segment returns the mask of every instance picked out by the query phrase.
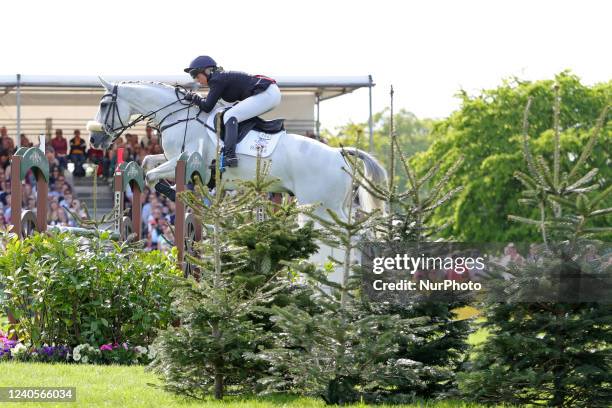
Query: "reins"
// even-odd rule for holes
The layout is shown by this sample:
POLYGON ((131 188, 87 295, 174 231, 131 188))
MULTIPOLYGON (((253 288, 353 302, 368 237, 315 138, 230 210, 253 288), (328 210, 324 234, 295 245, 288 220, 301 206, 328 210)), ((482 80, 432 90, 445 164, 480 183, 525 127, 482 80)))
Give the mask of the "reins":
POLYGON ((189 111, 192 103, 185 103, 185 98, 179 94, 185 94, 184 87, 177 85, 175 89, 176 100, 158 109, 145 114, 141 114, 135 119, 126 124, 124 124, 118 111, 117 101, 118 93, 118 85, 116 84, 113 88, 111 93, 104 94, 101 98, 111 97, 110 105, 105 117, 103 124, 104 130, 107 134, 113 136, 112 143, 116 141, 125 131, 142 121, 153 117, 159 112, 177 103, 185 106, 172 112, 165 116, 157 124, 160 128, 160 132, 170 127, 182 122, 186 122, 184 139, 183 144, 184 151, 185 140, 187 129, 187 124, 189 120, 197 119, 202 124, 206 124, 198 118, 200 112, 193 118, 189 118, 189 111), (162 123, 169 117, 185 109, 187 110, 187 118, 179 120, 161 128, 162 123), (115 127, 115 115, 121 126, 115 127), (110 126, 108 125, 109 115, 111 120, 110 126))

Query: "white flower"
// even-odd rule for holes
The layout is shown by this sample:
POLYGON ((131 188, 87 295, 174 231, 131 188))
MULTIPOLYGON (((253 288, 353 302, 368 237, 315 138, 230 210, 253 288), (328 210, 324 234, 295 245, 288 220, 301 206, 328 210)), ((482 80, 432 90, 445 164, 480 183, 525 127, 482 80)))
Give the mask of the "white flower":
POLYGON ((83 356, 81 360, 82 360, 83 363, 87 363, 88 362, 88 358, 87 356, 83 356))
POLYGON ((133 349, 139 354, 146 354, 147 352, 147 348, 142 346, 137 346, 133 349))
POLYGON ((17 357, 26 353, 27 349, 27 347, 21 343, 19 343, 12 349, 11 350, 11 355, 15 357, 17 357))
POLYGON ((81 357, 80 353, 79 353, 75 351, 73 355, 73 360, 77 362, 81 359, 81 357))
POLYGON ((73 351, 75 355, 78 354, 80 354, 81 350, 82 350, 88 346, 88 344, 81 344, 77 346, 76 346, 73 351))

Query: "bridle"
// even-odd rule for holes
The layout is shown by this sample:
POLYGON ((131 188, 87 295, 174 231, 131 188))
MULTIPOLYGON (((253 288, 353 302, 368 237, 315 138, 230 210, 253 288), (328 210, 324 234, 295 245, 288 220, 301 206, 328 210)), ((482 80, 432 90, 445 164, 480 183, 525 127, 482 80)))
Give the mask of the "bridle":
MULTIPOLYGON (((176 100, 156 110, 140 115, 135 119, 126 124, 124 124, 119 113, 117 102, 118 92, 118 85, 114 84, 111 92, 103 95, 101 100, 110 96, 111 98, 104 120, 101 124, 103 132, 112 137, 111 144, 115 142, 126 130, 134 126, 144 120, 152 120, 159 111, 178 103, 184 106, 166 115, 162 120, 157 123, 158 128, 170 116, 176 113, 190 108, 191 102, 185 102, 184 96, 186 92, 185 88, 179 85, 175 85, 175 90, 176 100), (115 116, 118 120, 118 126, 115 127, 115 116), (108 125, 109 117, 111 122, 108 125)), ((160 129, 161 131, 180 122, 187 122, 192 119, 187 118, 175 122, 160 129)), ((198 119, 199 113, 194 119, 198 119)))

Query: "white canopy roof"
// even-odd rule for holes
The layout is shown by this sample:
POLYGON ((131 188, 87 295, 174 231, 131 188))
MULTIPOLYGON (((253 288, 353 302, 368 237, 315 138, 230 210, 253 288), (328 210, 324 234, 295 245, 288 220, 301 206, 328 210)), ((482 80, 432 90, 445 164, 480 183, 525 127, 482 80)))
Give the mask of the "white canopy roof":
MULTIPOLYGON (((48 134, 55 128, 79 129, 95 112, 101 96, 104 90, 97 76, 67 75, 16 75, 0 75, 0 124, 8 127, 11 134, 17 135, 22 132, 29 134, 42 132, 48 134)), ((314 131, 318 134, 319 128, 319 113, 318 102, 346 94, 360 88, 366 88, 374 86, 371 75, 364 76, 274 76, 283 94, 283 102, 273 111, 273 116, 286 118, 287 129, 295 133, 314 131)), ((112 75, 104 76, 105 80, 110 82, 131 81, 151 81, 184 86, 191 89, 197 89, 199 85, 191 80, 187 74, 178 75, 112 75)))
MULTIPOLYGON (((9 75, 0 75, 0 97, 4 106, 16 104, 14 97, 1 98, 13 93, 18 84, 24 93, 47 93, 54 88, 61 93, 60 88, 65 91, 69 89, 77 93, 84 90, 100 90, 101 86, 97 76, 69 76, 47 75, 9 75)), ((370 76, 317 76, 310 77, 288 76, 275 77, 280 88, 286 93, 296 92, 301 93, 306 92, 318 95, 321 100, 332 98, 355 90, 364 87, 375 86, 370 76)), ((110 82, 129 81, 155 81, 167 83, 171 85, 182 85, 193 89, 200 86, 196 83, 188 79, 188 75, 152 75, 136 76, 132 75, 104 76, 104 79, 110 82)), ((27 100, 21 103, 28 104, 27 100)))

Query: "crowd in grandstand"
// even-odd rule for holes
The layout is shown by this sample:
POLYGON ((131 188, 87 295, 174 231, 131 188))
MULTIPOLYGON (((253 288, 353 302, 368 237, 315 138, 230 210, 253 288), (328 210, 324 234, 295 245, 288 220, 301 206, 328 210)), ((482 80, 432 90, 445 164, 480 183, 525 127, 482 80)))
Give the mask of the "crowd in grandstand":
MULTIPOLYGON (((49 163, 50 175, 49 180, 48 225, 71 226, 78 226, 78 218, 87 218, 83 204, 75 195, 72 180, 76 177, 82 177, 86 175, 84 164, 98 164, 96 177, 109 178, 113 175, 116 166, 118 148, 124 148, 124 161, 135 161, 141 164, 146 155, 163 153, 156 132, 148 126, 142 138, 135 134, 126 134, 118 139, 111 148, 105 152, 92 147, 88 147, 79 130, 74 130, 72 139, 67 140, 62 129, 56 129, 54 136, 45 144, 45 153, 49 163)), ((173 241, 170 225, 173 225, 175 206, 173 202, 146 187, 143 193, 145 200, 142 211, 143 217, 143 237, 146 241, 146 249, 167 251, 171 248, 173 241)), ((10 224, 11 212, 10 158, 16 150, 15 142, 8 134, 6 127, 2 126, 0 130, 0 229, 10 224)), ((31 171, 26 177, 23 189, 23 209, 36 210, 36 181, 31 171)), ((36 145, 24 134, 20 134, 20 147, 31 147, 36 145)))
MULTIPOLYGON (((45 143, 45 152, 50 168, 48 210, 48 225, 65 226, 79 226, 78 218, 85 219, 87 215, 83 204, 75 195, 72 179, 86 176, 85 164, 98 165, 96 177, 111 179, 116 167, 118 149, 123 147, 124 161, 135 161, 141 164, 146 155, 163 153, 157 133, 152 127, 146 127, 145 134, 140 137, 136 134, 128 133, 118 138, 109 150, 105 151, 89 147, 78 129, 73 131, 73 137, 67 140, 62 129, 56 129, 53 136, 45 143)), ((146 249, 151 250, 158 249, 164 251, 169 251, 173 244, 171 225, 174 225, 175 204, 164 196, 146 187, 143 193, 144 201, 142 210, 143 230, 142 239, 146 240, 146 249)), ((10 224, 11 210, 10 157, 16 150, 15 142, 9 135, 6 127, 0 125, 0 229, 10 224)), ((31 171, 26 177, 23 192, 23 209, 36 210, 36 180, 31 171)), ((20 134, 20 147, 32 147, 36 145, 24 134, 20 134)), ((306 136, 314 139, 314 134, 309 132, 306 136)), ((132 200, 129 191, 125 199, 132 200)))

